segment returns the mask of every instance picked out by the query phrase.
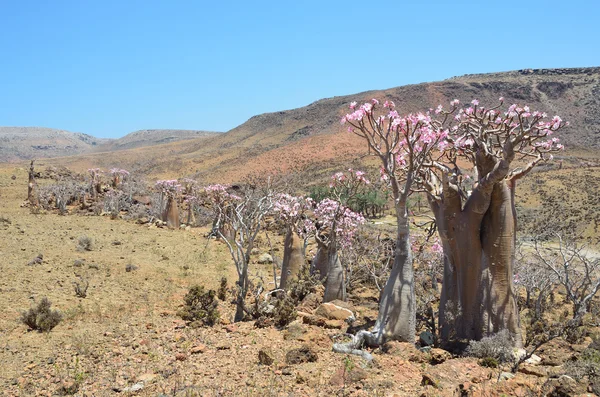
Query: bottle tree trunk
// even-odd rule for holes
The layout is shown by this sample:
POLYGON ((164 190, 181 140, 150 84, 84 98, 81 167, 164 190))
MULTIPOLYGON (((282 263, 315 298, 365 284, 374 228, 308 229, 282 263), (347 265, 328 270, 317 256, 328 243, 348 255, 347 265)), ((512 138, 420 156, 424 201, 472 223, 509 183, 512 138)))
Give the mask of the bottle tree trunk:
POLYGON ((167 227, 174 229, 178 229, 180 225, 179 220, 179 212, 178 208, 177 203, 174 197, 170 196, 169 195, 165 209, 162 216, 162 220, 167 223, 167 227))
POLYGON ((284 245, 284 249, 282 266, 280 284, 280 288, 287 289, 292 281, 298 278, 298 275, 303 265, 305 260, 304 243, 300 236, 289 227, 286 234, 284 245))
POLYGON ((484 335, 490 335, 506 329, 514 336, 517 347, 521 347, 521 334, 516 292, 514 286, 513 269, 514 265, 516 242, 516 212, 514 204, 514 192, 517 182, 503 181, 494 185, 489 208, 484 217, 481 230, 482 242, 482 277, 483 299, 482 311, 483 331, 484 335))
POLYGON ((444 251, 444 277, 440 302, 439 321, 441 341, 446 344, 457 341, 466 342, 494 334, 505 329, 509 330, 515 339, 515 346, 521 346, 521 338, 517 305, 513 282, 513 270, 515 243, 516 215, 514 208, 514 192, 507 181, 503 180, 493 185, 489 192, 475 191, 461 210, 459 197, 452 194, 445 194, 441 202, 429 201, 434 213, 444 251))
POLYGON ((339 257, 337 249, 335 247, 329 246, 327 254, 327 272, 325 282, 325 289, 323 302, 329 302, 333 300, 340 300, 345 301, 347 297, 345 285, 344 270, 339 257))
POLYGON ((317 240, 318 248, 316 253, 312 261, 311 266, 311 274, 317 276, 321 282, 323 281, 327 274, 328 260, 329 253, 328 252, 328 247, 324 244, 317 240))
POLYGON ((394 263, 390 275, 381 295, 378 318, 373 333, 378 344, 393 340, 397 340, 414 343, 416 327, 416 304, 414 282, 413 260, 409 236, 409 226, 407 212, 405 206, 400 205, 396 207, 398 226, 394 263))
POLYGON ((30 164, 30 168, 28 174, 28 201, 32 206, 36 206, 39 204, 37 194, 37 183, 35 179, 34 162, 36 160, 32 160, 30 164))

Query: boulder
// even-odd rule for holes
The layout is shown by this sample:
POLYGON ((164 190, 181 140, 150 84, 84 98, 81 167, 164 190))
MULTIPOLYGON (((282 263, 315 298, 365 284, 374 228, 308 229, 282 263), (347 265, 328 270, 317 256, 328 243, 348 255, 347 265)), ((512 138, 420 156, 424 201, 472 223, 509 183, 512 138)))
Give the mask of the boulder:
POLYGON ((257 261, 260 264, 269 264, 273 262, 273 259, 271 255, 267 253, 264 253, 260 255, 257 261))
POLYGON ((330 320, 340 320, 349 322, 353 322, 356 319, 353 312, 350 310, 333 303, 334 302, 329 302, 321 304, 316 310, 315 314, 322 317, 326 318, 330 320))

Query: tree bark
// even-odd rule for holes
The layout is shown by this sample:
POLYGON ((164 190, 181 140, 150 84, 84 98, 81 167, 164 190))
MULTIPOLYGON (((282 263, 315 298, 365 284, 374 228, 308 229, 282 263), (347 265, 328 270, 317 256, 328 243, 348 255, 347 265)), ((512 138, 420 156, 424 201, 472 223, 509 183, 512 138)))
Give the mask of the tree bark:
POLYGON ((325 289, 323 302, 329 302, 336 299, 344 301, 347 300, 344 276, 344 271, 337 251, 338 250, 330 246, 327 251, 327 271, 325 283, 325 289))
POLYGON ((312 261, 311 266, 311 274, 317 276, 321 282, 323 281, 327 274, 328 260, 328 249, 326 245, 321 243, 322 242, 317 241, 318 247, 317 251, 312 261))
POLYGON ((416 328, 416 303, 414 285, 414 277, 413 260, 409 238, 409 226, 407 214, 405 208, 396 208, 398 225, 394 263, 388 280, 381 295, 378 318, 373 331, 375 343, 381 344, 391 340, 396 340, 414 343, 416 328))
POLYGON ((279 288, 283 289, 287 289, 292 281, 293 280, 298 278, 298 275, 305 261, 304 242, 296 232, 290 227, 289 227, 286 234, 284 245, 284 249, 282 266, 280 284, 279 288))
POLYGON ((37 196, 37 183, 35 179, 34 162, 36 160, 31 160, 30 167, 28 174, 28 200, 31 206, 36 206, 39 204, 37 196))
POLYGON ((165 209, 162 216, 162 220, 166 222, 168 227, 173 229, 173 228, 177 229, 180 225, 179 220, 179 212, 178 208, 177 203, 174 197, 168 196, 167 203, 165 209))
POLYGON ((513 272, 516 243, 516 212, 514 204, 514 190, 516 186, 514 181, 502 181, 495 184, 492 194, 490 206, 483 219, 481 231, 483 251, 482 256, 482 282, 483 294, 482 315, 484 336, 493 334, 506 329, 514 336, 516 347, 521 347, 521 334, 516 292, 515 294, 513 272))
POLYGON ((516 239, 516 213, 514 207, 514 186, 506 179, 492 185, 489 194, 484 191, 474 191, 462 210, 451 203, 452 197, 444 196, 441 201, 430 200, 430 205, 435 215, 439 234, 444 250, 444 279, 440 302, 439 316, 440 334, 442 342, 478 340, 506 329, 513 335, 516 346, 521 347, 521 336, 517 303, 513 281, 513 268, 516 239))

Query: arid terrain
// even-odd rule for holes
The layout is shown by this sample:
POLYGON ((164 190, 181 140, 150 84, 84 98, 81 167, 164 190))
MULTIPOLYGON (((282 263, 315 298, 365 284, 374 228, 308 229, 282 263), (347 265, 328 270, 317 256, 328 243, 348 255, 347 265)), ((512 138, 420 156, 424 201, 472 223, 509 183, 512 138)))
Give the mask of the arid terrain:
MULTIPOLYGON (((71 204, 65 216, 53 211, 33 211, 26 205, 29 164, 21 160, 33 153, 22 150, 12 158, 0 144, 0 273, 0 396, 59 395, 96 396, 130 395, 149 396, 284 396, 482 396, 595 395, 600 385, 567 377, 567 363, 577 360, 600 333, 596 317, 587 320, 585 331, 575 343, 556 338, 536 351, 539 360, 525 361, 514 375, 505 367, 483 367, 477 358, 459 356, 438 348, 418 349, 414 344, 391 342, 372 352, 375 358, 371 364, 359 357, 333 353, 332 344, 347 334, 372 325, 377 315, 378 291, 372 284, 351 288, 347 306, 357 317, 353 324, 317 314, 323 290, 317 290, 315 301, 301 303, 296 320, 284 327, 257 327, 253 321, 233 323, 235 307, 230 296, 217 304, 222 318, 213 327, 191 327, 177 314, 190 287, 197 284, 216 290, 224 276, 232 287, 237 275, 225 243, 207 237, 209 226, 171 230, 155 222, 81 213, 71 204), (64 318, 50 333, 31 332, 20 320, 21 313, 46 296, 64 318), (290 350, 305 347, 316 357, 311 362, 295 363, 285 359, 290 350), (77 297, 73 286, 88 281, 87 297, 77 297), (89 250, 78 248, 82 239, 90 241, 89 250)), ((517 191, 520 236, 552 240, 554 230, 588 245, 592 252, 600 252, 600 68, 555 70, 528 70, 486 75, 472 75, 436 82, 320 100, 303 108, 256 116, 227 133, 172 138, 170 133, 139 132, 113 143, 82 137, 77 151, 58 151, 36 162, 40 187, 59 182, 47 176, 64 168, 84 176, 88 168, 122 167, 145 178, 150 188, 155 180, 192 177, 201 183, 235 183, 255 174, 294 174, 294 188, 304 193, 337 171, 353 167, 375 168, 363 142, 340 128, 339 119, 351 101, 364 101, 373 97, 393 99, 404 112, 426 109, 456 98, 466 102, 475 97, 488 104, 503 95, 508 103, 521 102, 571 121, 571 126, 560 134, 568 149, 520 181, 517 191)), ((261 235, 250 263, 251 279, 271 283, 273 266, 257 262, 270 248, 266 238, 261 235)), ((385 234, 391 218, 389 208, 384 217, 371 220, 368 226, 385 234)), ((283 253, 283 236, 275 230, 268 231, 276 253, 283 253)), ((568 308, 560 290, 551 316, 556 318, 568 308)), ((306 260, 312 259, 317 245, 311 241, 306 260)), ((521 323, 525 327, 528 310, 523 310, 521 323)), ((427 209, 418 215, 427 218, 427 209)))

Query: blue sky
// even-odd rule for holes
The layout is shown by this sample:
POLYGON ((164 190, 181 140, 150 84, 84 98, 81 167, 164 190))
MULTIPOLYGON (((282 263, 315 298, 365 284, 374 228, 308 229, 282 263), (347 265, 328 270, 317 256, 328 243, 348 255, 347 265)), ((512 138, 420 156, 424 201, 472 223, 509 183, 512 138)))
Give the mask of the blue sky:
POLYGON ((458 75, 535 68, 600 66, 600 2, 595 0, 494 2, 428 1, 244 1, 121 1, 56 0, 52 1, 0 0, 0 126, 41 126, 88 133, 100 137, 119 137, 135 130, 151 128, 173 128, 227 131, 257 114, 303 106, 321 98, 442 79, 458 75))

